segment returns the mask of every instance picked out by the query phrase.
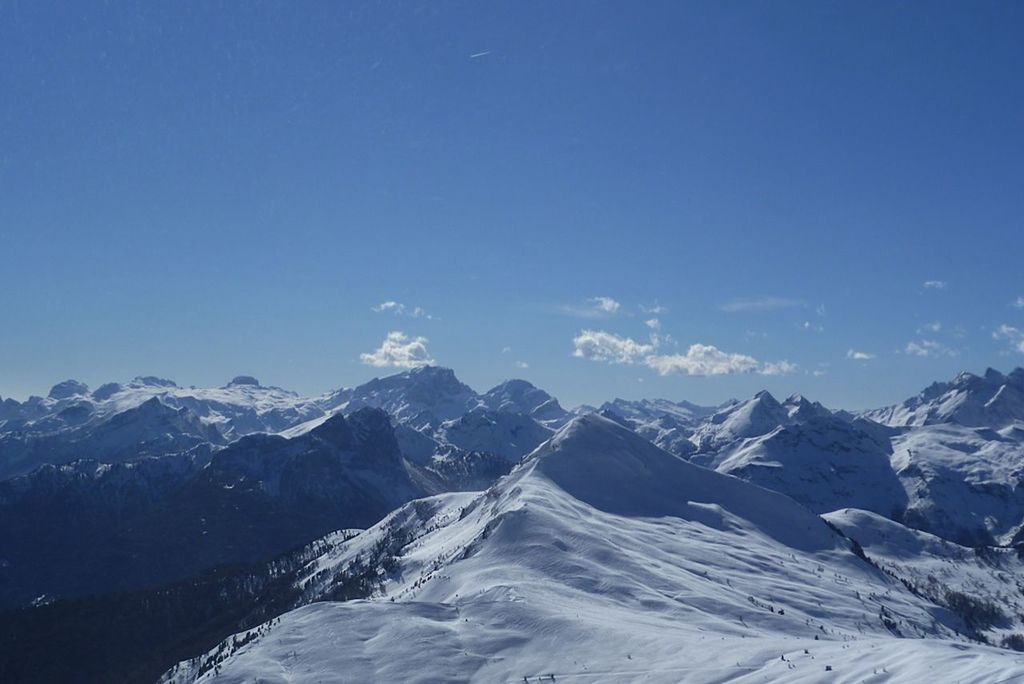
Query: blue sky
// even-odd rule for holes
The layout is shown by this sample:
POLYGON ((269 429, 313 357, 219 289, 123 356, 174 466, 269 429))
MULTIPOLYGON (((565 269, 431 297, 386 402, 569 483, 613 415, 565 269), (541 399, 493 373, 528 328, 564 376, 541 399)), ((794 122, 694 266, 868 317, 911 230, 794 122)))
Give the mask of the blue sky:
POLYGON ((1024 365, 1024 225, 1024 5, 1017 3, 637 3, 527 2, 487 3, 51 3, 0 0, 0 395, 22 398, 69 376, 93 383, 155 373, 185 384, 216 385, 241 372, 309 394, 359 382, 394 370, 371 363, 437 361, 480 390, 510 376, 525 377, 573 404, 616 397, 661 396, 710 404, 766 388, 781 396, 798 391, 833 406, 855 408, 894 402, 960 370, 1024 365))

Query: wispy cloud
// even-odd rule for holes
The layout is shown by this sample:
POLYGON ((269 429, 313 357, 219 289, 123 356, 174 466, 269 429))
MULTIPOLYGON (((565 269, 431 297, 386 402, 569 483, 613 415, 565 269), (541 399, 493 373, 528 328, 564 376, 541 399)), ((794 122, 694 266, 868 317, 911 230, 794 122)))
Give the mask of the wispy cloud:
POLYGON ((797 366, 787 361, 763 363, 748 355, 723 351, 712 345, 692 344, 684 353, 656 354, 660 340, 654 335, 650 343, 645 343, 604 331, 584 330, 573 339, 575 357, 617 364, 630 364, 639 363, 652 369, 662 376, 671 375, 712 376, 743 373, 757 373, 765 375, 778 375, 795 371, 797 366))
POLYGON ((391 313, 395 315, 404 315, 416 318, 424 318, 432 321, 435 317, 428 313, 422 308, 418 306, 411 307, 396 301, 388 300, 370 308, 375 312, 380 313, 391 313))
POLYGON ((957 351, 935 340, 921 339, 923 340, 908 342, 904 350, 905 354, 933 358, 946 356, 951 357, 957 355, 957 351))
POLYGON ((820 324, 809 321, 804 321, 801 327, 807 331, 813 332, 820 333, 824 332, 824 326, 820 324))
POLYGON ((1015 308, 1020 309, 1024 309, 1024 296, 1019 296, 1010 304, 1015 308))
POLYGON ((379 348, 371 352, 361 354, 360 359, 364 364, 377 367, 414 368, 432 364, 436 362, 426 350, 427 338, 417 336, 410 338, 405 333, 398 331, 393 331, 388 333, 379 348))
POLYGON ((948 282, 941 280, 928 280, 923 283, 923 287, 926 289, 943 290, 948 287, 948 282))
POLYGON ((875 354, 862 351, 858 351, 851 348, 847 351, 846 358, 848 359, 858 361, 867 361, 876 358, 875 354))
POLYGON ((934 321, 936 322, 927 323, 922 326, 918 329, 918 334, 923 334, 924 332, 939 333, 942 329, 942 324, 938 321, 934 321))
POLYGON ((785 375, 796 372, 800 367, 796 364, 783 360, 783 361, 764 363, 758 372, 762 375, 771 376, 785 375))
POLYGON ((621 303, 611 297, 603 296, 588 298, 582 305, 566 305, 561 308, 562 312, 572 316, 584 318, 607 318, 613 316, 619 312, 621 308, 621 303))
POLYGON ((721 305, 721 309, 726 312, 732 313, 747 312, 765 312, 797 307, 802 306, 803 302, 793 299, 779 297, 763 296, 762 297, 734 299, 721 305))
POLYGON ((608 314, 614 314, 618 312, 621 307, 621 304, 613 298, 604 296, 595 297, 588 300, 597 310, 608 314))
POLYGON ((1013 351, 1024 353, 1024 331, 1013 326, 1002 324, 993 333, 993 338, 997 340, 1008 341, 1013 351))
POLYGON ((521 361, 515 361, 515 366, 520 369, 527 369, 529 368, 529 364, 527 362, 519 360, 521 361))
POLYGON ((653 305, 649 306, 641 304, 638 307, 642 313, 653 315, 659 315, 668 313, 668 308, 659 304, 657 301, 653 305))
POLYGON ((645 321, 644 322, 646 326, 655 331, 661 330, 661 323, 659 319, 655 318, 652 318, 645 321))

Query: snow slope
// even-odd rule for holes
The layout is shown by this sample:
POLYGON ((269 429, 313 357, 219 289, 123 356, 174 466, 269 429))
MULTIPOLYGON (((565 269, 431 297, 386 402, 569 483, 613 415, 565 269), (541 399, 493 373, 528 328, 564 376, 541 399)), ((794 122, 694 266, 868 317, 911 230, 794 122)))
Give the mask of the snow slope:
POLYGON ((1015 646, 1019 649, 1024 648, 1024 561, 1017 549, 985 547, 968 548, 924 532, 913 530, 877 514, 855 509, 843 509, 823 516, 858 542, 871 560, 933 601, 964 613, 976 631, 992 643, 1003 643, 1017 635, 1021 640, 1015 646))
POLYGON ((998 430, 962 426, 954 422, 916 427, 902 432, 893 438, 892 464, 908 495, 907 510, 900 520, 910 526, 937 534, 953 541, 971 545, 1015 542, 1021 540, 1021 530, 1024 525, 1024 490, 1019 486, 1024 478, 1024 431, 1012 426, 998 430))
POLYGON ((886 516, 901 515, 906 507, 908 497, 890 462, 891 446, 888 439, 878 438, 871 430, 860 430, 859 421, 849 422, 836 417, 815 415, 805 422, 779 426, 766 434, 745 440, 716 465, 717 470, 786 494, 818 513, 825 513, 841 507, 856 507, 874 511, 886 516))
POLYGON ((523 682, 553 673, 559 681, 618 682, 909 681, 993 681, 1024 676, 1024 661, 1015 654, 967 642, 954 631, 966 627, 957 615, 924 599, 858 556, 854 544, 790 498, 688 463, 657 448, 615 422, 595 415, 574 420, 495 486, 481 495, 450 494, 410 503, 364 533, 334 545, 310 563, 298 581, 308 600, 331 597, 333 587, 351 584, 353 577, 374 578, 370 600, 307 605, 229 640, 203 656, 181 664, 165 675, 165 681, 270 682, 358 681, 403 682, 523 682))

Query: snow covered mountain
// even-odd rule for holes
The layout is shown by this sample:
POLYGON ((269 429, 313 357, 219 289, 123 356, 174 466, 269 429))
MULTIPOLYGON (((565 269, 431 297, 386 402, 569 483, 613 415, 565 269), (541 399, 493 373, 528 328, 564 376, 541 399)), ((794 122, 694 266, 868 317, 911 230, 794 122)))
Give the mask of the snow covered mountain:
POLYGON ((691 455, 675 450, 694 462, 784 493, 820 513, 848 507, 869 510, 915 528, 967 545, 1008 544, 1024 538, 1024 493, 1019 484, 1024 476, 1024 425, 1001 409, 992 414, 992 397, 1011 397, 1018 372, 1005 376, 990 370, 984 378, 963 373, 950 383, 937 384, 903 405, 915 407, 922 424, 890 427, 868 419, 894 415, 891 409, 854 416, 829 409, 796 395, 780 403, 765 391, 718 412, 696 427, 689 439, 697 448, 691 455), (983 406, 989 406, 992 425, 967 426, 962 421, 977 422, 985 417, 983 406), (931 397, 931 404, 922 403, 921 397, 931 397))
POLYGON ((72 379, 55 385, 46 398, 34 397, 22 403, 11 400, 0 402, 0 479, 26 473, 45 463, 64 463, 83 458, 109 463, 183 451, 203 442, 221 446, 253 433, 281 434, 292 437, 311 431, 335 413, 350 414, 366 406, 386 410, 396 425, 409 426, 423 433, 437 455, 449 457, 456 451, 481 451, 513 462, 549 436, 548 427, 560 427, 570 415, 547 393, 522 380, 509 380, 481 395, 462 383, 449 368, 425 367, 374 380, 355 388, 338 390, 319 398, 307 398, 279 388, 263 386, 251 376, 238 376, 224 387, 211 389, 178 387, 173 381, 144 376, 127 383, 108 383, 92 391, 85 385, 72 379), (505 426, 495 431, 497 422, 505 426), (482 421, 484 411, 490 418, 482 421))
POLYGON ((943 423, 954 423, 970 427, 1002 428, 1024 421, 1024 368, 1017 368, 1007 375, 990 368, 981 377, 964 371, 950 382, 935 383, 917 395, 898 405, 866 412, 865 416, 878 422, 894 426, 919 426, 943 423))
POLYGON ((404 506, 377 525, 353 538, 324 543, 324 553, 307 563, 295 581, 305 603, 335 596, 342 587, 362 586, 366 600, 312 603, 234 636, 206 654, 178 665, 165 675, 163 682, 321 681, 340 671, 357 681, 534 681, 586 677, 591 681, 863 681, 975 680, 979 672, 994 680, 1024 677, 1024 665, 1013 653, 971 643, 961 635, 972 630, 961 615, 918 594, 865 559, 858 546, 790 498, 693 465, 659 449, 613 421, 594 415, 573 421, 485 494, 445 494, 404 506))
POLYGON ((526 414, 477 408, 456 419, 444 422, 435 434, 440 441, 468 451, 480 451, 498 454, 513 463, 532 451, 552 435, 552 431, 526 414))
POLYGON ((60 464, 82 459, 89 459, 107 463, 114 463, 157 455, 180 453, 201 444, 224 444, 224 438, 215 426, 203 422, 187 408, 175 408, 163 403, 159 398, 153 397, 120 412, 95 415, 90 405, 80 404, 63 408, 56 413, 0 433, 0 479, 28 473, 43 464, 60 464))
POLYGON ((609 402, 604 402, 599 411, 611 411, 622 417, 638 423, 644 423, 667 416, 675 418, 684 423, 694 424, 733 403, 731 402, 719 407, 709 407, 701 406, 685 401, 676 402, 664 399, 656 399, 626 400, 617 398, 609 402))
POLYGON ((910 529, 882 516, 857 509, 844 509, 827 514, 824 518, 857 541, 869 559, 917 593, 961 616, 976 638, 1018 650, 1024 650, 1024 594, 1021 590, 1024 573, 1024 562, 1018 549, 989 547, 964 547, 927 533, 910 529))
POLYGON ((148 376, 136 378, 128 383, 107 383, 91 391, 85 384, 72 380, 56 384, 46 398, 32 397, 22 404, 6 399, 0 412, 0 431, 51 432, 67 427, 98 422, 157 398, 165 405, 178 409, 187 409, 207 425, 214 427, 229 441, 254 432, 277 432, 325 413, 316 399, 303 398, 293 392, 275 387, 264 387, 252 376, 238 376, 222 388, 179 387, 174 381, 148 376))
POLYGON ((546 392, 523 380, 514 379, 503 382, 480 396, 479 403, 482 407, 495 412, 523 414, 532 418, 543 425, 556 429, 562 426, 571 418, 571 414, 563 408, 556 399, 546 392))
POLYGON ((217 390, 186 389, 152 377, 94 390, 72 380, 55 386, 48 397, 0 404, 0 511, 0 649, 0 669, 29 673, 40 666, 22 648, 33 635, 97 653, 82 681, 102 681, 111 638, 135 643, 148 682, 170 664, 203 651, 238 629, 248 630, 167 675, 173 681, 235 681, 279 671, 300 681, 332 668, 354 668, 360 678, 513 680, 546 673, 586 673, 600 680, 721 680, 720 663, 732 660, 736 679, 830 681, 823 662, 856 681, 889 674, 897 682, 971 671, 1016 675, 1016 662, 967 640, 1024 649, 1024 630, 1014 595, 1019 562, 1015 549, 990 546, 1024 543, 1024 426, 1012 401, 1023 372, 962 375, 896 407, 858 415, 836 412, 796 394, 781 402, 766 392, 713 409, 663 400, 607 402, 600 412, 566 411, 545 391, 515 379, 479 395, 446 369, 425 367, 310 400, 242 377, 217 390), (151 631, 139 604, 158 610, 168 629, 151 631), (413 647, 416 629, 435 636, 430 653, 413 647), (297 657, 284 645, 296 637, 310 646, 297 657), (426 664, 415 672, 399 669, 412 660, 426 664), (703 657, 719 669, 697 670, 703 657), (921 638, 894 646, 893 636, 921 638), (333 632, 345 646, 320 638, 333 632), (3 606, 37 606, 3 613, 3 606), (400 658, 376 658, 390 649, 400 658))
POLYGON ((716 408, 699 406, 686 401, 678 402, 662 399, 630 401, 617 398, 612 401, 604 403, 596 412, 606 416, 616 416, 624 420, 639 434, 666 451, 681 456, 686 456, 696 451, 696 446, 690 441, 696 427, 702 420, 716 412, 716 408))
POLYGON ((253 432, 276 432, 325 413, 316 402, 280 388, 261 386, 253 377, 239 376, 221 389, 179 388, 174 382, 153 377, 141 377, 124 384, 108 383, 92 391, 82 383, 70 380, 55 385, 46 398, 33 397, 22 403, 7 399, 0 408, 0 479, 27 473, 44 463, 58 464, 84 458, 110 464, 147 456, 181 452, 203 443, 224 444, 253 432))
POLYGON ((478 402, 477 394, 457 378, 451 369, 432 366, 425 366, 382 378, 378 378, 352 389, 342 389, 328 395, 322 402, 327 410, 347 413, 363 407, 372 407, 384 410, 395 420, 418 429, 436 427, 443 421, 455 419, 476 406, 478 402))
POLYGON ((1017 424, 997 430, 985 427, 968 427, 954 423, 943 423, 905 429, 892 438, 893 449, 892 464, 908 495, 907 509, 902 517, 896 518, 908 525, 965 545, 1009 544, 1024 541, 1024 489, 1020 486, 1024 478, 1024 431, 1017 424))
POLYGON ((765 434, 749 438, 714 462, 715 469, 788 495, 817 513, 826 513, 837 508, 854 507, 870 510, 886 516, 900 516, 906 508, 908 497, 890 462, 892 448, 888 439, 880 438, 873 430, 861 428, 858 424, 828 415, 815 415, 804 421, 780 425, 765 434))

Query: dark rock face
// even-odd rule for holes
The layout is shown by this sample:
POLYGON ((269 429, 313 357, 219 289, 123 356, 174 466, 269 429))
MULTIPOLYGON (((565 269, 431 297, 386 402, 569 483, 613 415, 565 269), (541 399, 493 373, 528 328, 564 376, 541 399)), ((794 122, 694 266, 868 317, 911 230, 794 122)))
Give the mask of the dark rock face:
POLYGON ((336 415, 311 432, 293 439, 261 434, 246 437, 216 452, 206 446, 191 453, 113 465, 90 463, 44 467, 27 476, 0 483, 0 547, 4 561, 0 569, 0 606, 23 605, 41 595, 71 596, 130 589, 182 579, 216 566, 260 562, 337 529, 370 526, 400 505, 427 492, 411 478, 386 413, 376 409, 362 409, 348 418, 336 415))

